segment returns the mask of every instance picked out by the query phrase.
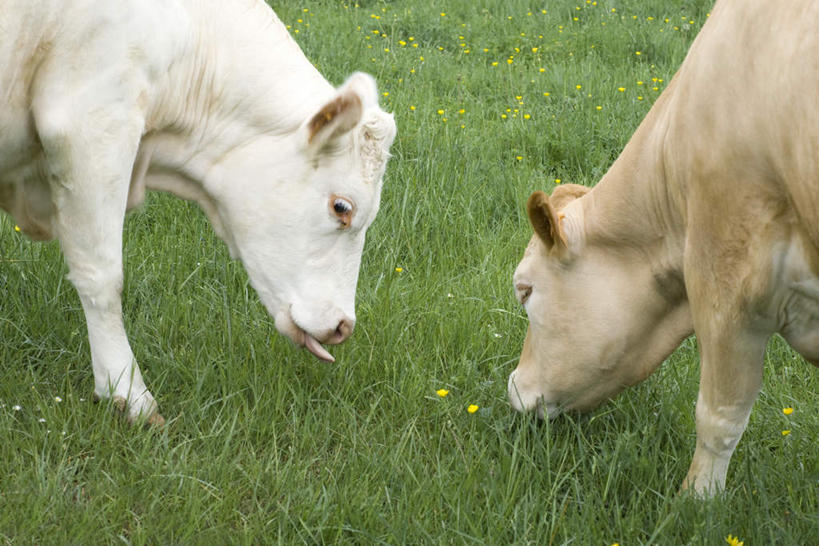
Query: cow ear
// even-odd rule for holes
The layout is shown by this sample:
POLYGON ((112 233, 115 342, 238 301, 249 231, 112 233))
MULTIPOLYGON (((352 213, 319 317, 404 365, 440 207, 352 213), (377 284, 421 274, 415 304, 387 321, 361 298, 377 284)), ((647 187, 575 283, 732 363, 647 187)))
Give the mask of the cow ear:
POLYGON ((307 125, 308 135, 307 140, 310 147, 314 149, 320 149, 330 141, 339 137, 353 129, 358 124, 362 114, 362 106, 360 98, 353 92, 348 91, 339 94, 329 102, 324 105, 318 112, 311 117, 307 125))
POLYGON ((566 237, 561 225, 560 220, 547 194, 541 191, 537 191, 532 193, 527 202, 527 213, 535 232, 549 251, 555 250, 559 256, 568 256, 568 247, 566 237))
POLYGON ((355 73, 337 90, 336 95, 317 112, 311 116, 306 125, 307 131, 307 141, 310 148, 316 150, 320 149, 332 141, 347 133, 357 126, 362 119, 364 111, 373 104, 377 104, 377 92, 374 80, 371 76, 361 73, 355 73))

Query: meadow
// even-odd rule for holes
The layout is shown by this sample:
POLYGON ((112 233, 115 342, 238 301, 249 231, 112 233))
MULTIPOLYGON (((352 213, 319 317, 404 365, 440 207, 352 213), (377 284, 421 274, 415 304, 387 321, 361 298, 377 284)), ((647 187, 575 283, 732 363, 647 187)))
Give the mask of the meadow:
POLYGON ((592 185, 601 177, 674 74, 712 6, 709 0, 399 2, 270 2, 310 60, 336 85, 357 69, 376 76, 383 108, 395 114, 399 133, 385 180, 381 211, 368 236, 359 280, 356 333, 334 352, 336 364, 321 363, 277 334, 238 262, 232 261, 197 206, 157 192, 126 221, 124 315, 133 350, 168 422, 164 429, 133 427, 106 405, 91 402, 93 382, 84 318, 56 243, 34 244, 16 232, 9 216, 0 217, 0 542, 10 544, 325 544, 724 544, 729 536, 747 544, 811 544, 819 538, 819 457, 817 449, 819 374, 778 338, 772 339, 766 358, 763 388, 731 464, 725 494, 706 502, 676 495, 694 449, 694 408, 699 380, 696 339, 688 339, 651 378, 589 414, 568 414, 548 423, 511 411, 506 398, 506 378, 517 362, 528 320, 513 296, 511 276, 531 233, 523 206, 530 192, 568 182, 592 185))

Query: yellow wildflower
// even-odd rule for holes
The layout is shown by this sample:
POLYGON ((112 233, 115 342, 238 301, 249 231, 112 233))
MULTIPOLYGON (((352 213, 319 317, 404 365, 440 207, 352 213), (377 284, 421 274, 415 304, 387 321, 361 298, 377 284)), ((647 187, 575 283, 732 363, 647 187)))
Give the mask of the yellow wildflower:
POLYGON ((436 393, 437 395, 442 398, 446 397, 449 393, 449 390, 444 389, 440 389, 436 391, 436 393))
POLYGON ((790 415, 793 413, 794 409, 791 407, 787 407, 782 410, 785 415, 790 415))
POLYGON ((477 405, 471 404, 467 409, 468 413, 473 414, 479 409, 479 406, 477 405))
POLYGON ((20 232, 21 231, 21 227, 20 229, 19 225, 15 225, 14 227, 14 231, 16 232, 20 232))
POLYGON ((781 434, 783 435, 781 436, 786 436, 790 434, 791 432, 791 430, 782 430, 781 434))
POLYGON ((401 267, 396 267, 395 270, 395 272, 399 273, 403 272, 403 268, 401 267))
POLYGON ((744 546, 744 541, 739 540, 739 538, 729 534, 725 539, 728 544, 732 546, 744 546))

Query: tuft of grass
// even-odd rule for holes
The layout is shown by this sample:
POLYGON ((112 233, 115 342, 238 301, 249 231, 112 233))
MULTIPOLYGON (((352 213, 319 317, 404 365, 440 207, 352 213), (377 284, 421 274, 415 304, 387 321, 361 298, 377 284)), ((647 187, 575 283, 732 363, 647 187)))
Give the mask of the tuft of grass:
POLYGON ((516 364, 527 322, 511 293, 511 275, 531 233, 522 207, 532 189, 552 190, 557 180, 593 185, 603 174, 674 73, 710 8, 708 0, 561 2, 452 2, 361 2, 272 3, 306 54, 331 81, 340 83, 354 70, 370 71, 378 80, 383 107, 395 113, 399 131, 386 179, 381 213, 369 233, 359 281, 356 335, 336 350, 337 364, 319 363, 278 336, 239 264, 231 260, 196 206, 156 193, 126 222, 124 312, 132 347, 169 424, 159 431, 131 428, 108 407, 91 403, 92 377, 84 320, 56 243, 34 245, 15 232, 10 218, 0 216, 0 461, 0 540, 10 543, 308 543, 721 544, 729 534, 752 543, 809 544, 819 535, 817 496, 817 373, 776 337, 768 350, 764 386, 730 469, 726 494, 705 503, 675 495, 694 450, 694 407, 698 380, 696 342, 688 339, 651 378, 596 411, 545 422, 511 412, 505 398, 506 377, 516 364))

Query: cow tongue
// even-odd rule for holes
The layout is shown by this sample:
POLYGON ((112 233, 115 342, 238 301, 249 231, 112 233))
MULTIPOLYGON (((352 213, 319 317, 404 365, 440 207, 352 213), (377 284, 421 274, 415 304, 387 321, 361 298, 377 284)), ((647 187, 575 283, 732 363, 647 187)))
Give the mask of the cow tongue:
POLYGON ((305 348, 309 350, 313 355, 322 360, 329 362, 334 362, 335 360, 333 356, 314 338, 306 333, 304 334, 305 340, 305 348))

